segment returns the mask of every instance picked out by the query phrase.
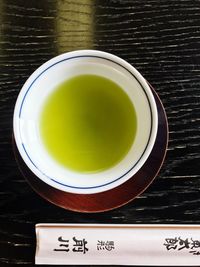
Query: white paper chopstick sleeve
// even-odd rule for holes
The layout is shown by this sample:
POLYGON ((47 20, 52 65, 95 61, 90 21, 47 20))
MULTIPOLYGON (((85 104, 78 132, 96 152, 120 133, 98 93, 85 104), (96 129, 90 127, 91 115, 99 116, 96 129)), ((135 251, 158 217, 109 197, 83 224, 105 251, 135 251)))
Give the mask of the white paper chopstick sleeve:
POLYGON ((100 265, 141 265, 154 266, 158 265, 163 266, 200 266, 200 226, 196 225, 115 225, 61 224, 38 224, 36 227, 36 233, 37 241, 35 261, 36 264, 44 264, 87 265, 91 264, 100 265))

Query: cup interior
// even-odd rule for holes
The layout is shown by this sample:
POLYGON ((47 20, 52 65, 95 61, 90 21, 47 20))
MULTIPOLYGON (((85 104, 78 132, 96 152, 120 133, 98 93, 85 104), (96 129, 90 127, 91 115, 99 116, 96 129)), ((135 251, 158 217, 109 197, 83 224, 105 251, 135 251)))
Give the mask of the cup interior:
POLYGON ((148 85, 144 78, 129 64, 123 60, 113 55, 103 52, 91 50, 84 50, 66 53, 52 59, 44 64, 33 73, 24 85, 18 97, 15 108, 14 115, 14 134, 17 146, 22 158, 35 175, 46 183, 58 189, 68 192, 86 194, 102 192, 113 188, 123 183, 135 174, 142 166, 148 157, 153 147, 156 137, 158 120, 156 106, 154 98, 148 85), (42 108, 46 99, 55 89, 61 83, 73 77, 86 74, 102 76, 113 81, 121 87, 129 97, 132 102, 136 112, 137 122, 137 132, 133 143, 127 155, 116 165, 104 171, 95 173, 88 174, 76 172, 66 168, 53 159, 46 149, 41 139, 39 128, 39 122, 42 108))

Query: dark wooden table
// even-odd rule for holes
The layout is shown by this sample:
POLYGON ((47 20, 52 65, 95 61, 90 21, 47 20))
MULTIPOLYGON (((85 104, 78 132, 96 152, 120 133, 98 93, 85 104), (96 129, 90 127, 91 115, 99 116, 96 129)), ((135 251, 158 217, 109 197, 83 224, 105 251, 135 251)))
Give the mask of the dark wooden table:
POLYGON ((14 0, 0 0, 0 7, 0 266, 34 266, 35 240, 34 225, 39 222, 84 223, 167 223, 200 224, 200 219, 200 0, 68 0, 42 0, 38 1, 14 0), (14 105, 18 94, 24 82, 37 67, 55 55, 77 49, 98 49, 113 53, 123 58, 136 67, 153 86, 159 95, 164 105, 168 116, 169 126, 169 145, 165 162, 158 176, 151 186, 138 198, 124 207, 104 213, 90 214, 84 214, 67 211, 45 201, 32 190, 22 176, 15 161, 12 149, 12 120, 14 105))

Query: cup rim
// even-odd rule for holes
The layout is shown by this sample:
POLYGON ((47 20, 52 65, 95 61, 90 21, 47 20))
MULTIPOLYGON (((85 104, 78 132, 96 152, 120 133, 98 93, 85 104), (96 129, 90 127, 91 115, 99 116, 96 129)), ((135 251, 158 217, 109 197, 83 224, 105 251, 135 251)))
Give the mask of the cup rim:
POLYGON ((54 187, 63 191, 70 192, 85 194, 103 192, 118 186, 126 181, 132 177, 143 165, 146 161, 152 150, 154 145, 157 133, 158 123, 158 117, 156 105, 152 92, 147 82, 143 77, 134 67, 124 60, 115 55, 105 52, 97 50, 78 50, 76 51, 68 52, 57 56, 49 60, 43 64, 32 73, 25 83, 20 92, 17 99, 15 106, 13 120, 13 127, 16 144, 20 154, 28 167, 35 175, 46 183, 54 187), (143 89, 149 102, 151 110, 151 120, 152 118, 151 132, 149 136, 149 140, 143 153, 139 159, 132 168, 131 176, 129 178, 123 179, 123 177, 119 177, 115 180, 108 183, 96 186, 88 187, 75 187, 60 183, 51 177, 47 177, 45 180, 43 176, 42 170, 36 170, 38 169, 27 153, 21 139, 18 126, 19 122, 19 114, 21 114, 22 105, 23 105, 24 98, 27 94, 31 86, 39 76, 40 76, 48 69, 52 67, 60 62, 70 58, 81 57, 90 57, 88 56, 104 58, 111 61, 121 66, 127 70, 139 83, 143 89))

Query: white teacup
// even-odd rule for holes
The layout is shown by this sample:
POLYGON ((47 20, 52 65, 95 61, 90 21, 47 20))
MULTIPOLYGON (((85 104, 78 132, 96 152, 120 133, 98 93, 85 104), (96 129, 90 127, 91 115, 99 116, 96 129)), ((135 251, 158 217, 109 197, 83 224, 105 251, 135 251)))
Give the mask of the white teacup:
POLYGON ((155 101, 149 85, 139 72, 131 65, 122 59, 114 55, 105 52, 93 50, 79 50, 60 55, 48 61, 38 68, 28 79, 21 90, 17 100, 14 112, 14 135, 18 150, 25 163, 34 174, 45 183, 53 187, 67 192, 83 194, 88 194, 102 192, 116 187, 128 180, 141 168, 149 156, 154 145, 157 133, 158 123, 158 115, 155 101), (137 122, 137 130, 135 138, 129 151, 123 159, 114 166, 106 170, 94 173, 83 173, 74 171, 63 166, 56 161, 47 151, 41 140, 41 138, 38 124, 41 113, 41 108, 47 98, 55 89, 62 82, 75 76, 87 74, 102 76, 111 80, 120 86, 126 93, 132 102, 136 112, 137 122))

